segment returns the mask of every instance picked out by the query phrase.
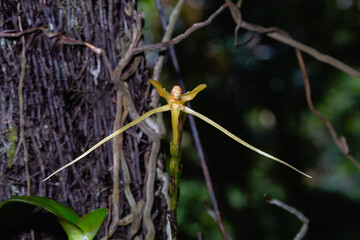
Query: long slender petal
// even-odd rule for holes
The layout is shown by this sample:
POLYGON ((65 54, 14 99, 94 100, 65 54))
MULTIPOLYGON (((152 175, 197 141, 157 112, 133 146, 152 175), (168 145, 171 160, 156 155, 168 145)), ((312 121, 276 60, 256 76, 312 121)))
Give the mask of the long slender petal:
POLYGON ((70 166, 80 160, 86 156, 94 150, 109 140, 120 134, 126 130, 144 120, 153 114, 163 112, 171 110, 170 109, 169 105, 165 105, 151 110, 147 112, 138 118, 124 126, 118 130, 114 132, 100 141, 84 153, 74 160, 60 168, 47 177, 43 180, 41 181, 43 182, 47 180, 57 173, 70 166))
POLYGON ((298 172, 307 177, 312 178, 312 177, 308 175, 289 164, 255 147, 249 144, 243 140, 239 138, 221 126, 205 116, 189 108, 184 106, 185 107, 181 110, 189 114, 191 114, 201 119, 219 130, 239 143, 252 150, 262 155, 280 163, 298 172))

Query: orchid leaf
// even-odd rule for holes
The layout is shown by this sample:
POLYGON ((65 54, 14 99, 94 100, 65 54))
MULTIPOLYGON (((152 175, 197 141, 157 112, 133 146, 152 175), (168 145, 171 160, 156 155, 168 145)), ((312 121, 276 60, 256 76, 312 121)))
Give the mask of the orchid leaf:
POLYGON ((83 231, 87 237, 89 239, 93 239, 99 230, 107 215, 107 209, 103 208, 100 208, 90 212, 83 216, 77 221, 76 225, 80 227, 83 231))
POLYGON ((55 201, 48 198, 37 196, 15 196, 0 203, 0 213, 8 204, 21 203, 27 204, 31 205, 35 207, 39 207, 57 216, 57 217, 61 217, 65 219, 70 222, 75 224, 80 218, 76 212, 70 208, 55 201))
POLYGON ((57 219, 60 224, 66 233, 67 237, 68 235, 68 240, 86 240, 88 239, 83 230, 78 226, 70 222, 63 218, 60 217, 57 219))
POLYGON ((23 216, 30 213, 36 207, 41 208, 55 215, 57 220, 67 234, 69 240, 90 240, 94 238, 101 226, 107 215, 107 210, 103 208, 95 210, 87 214, 80 218, 76 212, 70 208, 55 201, 48 198, 37 196, 16 196, 4 201, 0 203, 0 218, 1 228, 6 228, 16 224, 15 221, 20 222, 23 216))

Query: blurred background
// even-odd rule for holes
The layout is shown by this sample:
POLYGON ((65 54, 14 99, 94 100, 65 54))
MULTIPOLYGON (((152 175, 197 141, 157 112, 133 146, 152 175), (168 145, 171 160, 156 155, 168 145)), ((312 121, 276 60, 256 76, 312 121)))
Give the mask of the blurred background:
MULTIPOLYGON (((360 209, 360 172, 340 151, 332 140, 326 127, 309 109, 306 103, 304 85, 294 49, 260 34, 244 47, 234 48, 234 22, 227 9, 208 26, 197 31, 175 47, 185 85, 190 90, 199 84, 206 83, 208 87, 191 102, 193 109, 207 116, 251 144, 280 158, 311 175, 314 179, 308 179, 288 168, 246 149, 211 126, 200 120, 196 120, 219 205, 226 227, 234 239, 292 239, 303 225, 296 217, 264 200, 264 194, 282 201, 302 211, 310 220, 309 229, 305 239, 360 239, 360 209)), ((295 39, 343 61, 356 69, 360 68, 360 20, 360 0, 272 0, 243 1, 241 8, 242 16, 245 21, 267 27, 276 26, 286 31, 295 39)), ((314 105, 333 125, 339 136, 345 136, 352 154, 359 160, 360 124, 360 80, 344 73, 303 53, 310 80, 314 105)), ((202 232, 205 239, 222 239, 216 224, 203 201, 210 201, 188 122, 183 141, 183 171, 179 215, 180 239, 195 239, 198 232, 202 232)), ((221 5, 223 1, 188 0, 175 29, 174 37, 196 22, 203 21, 221 5)), ((160 41, 163 32, 154 0, 138 1, 138 9, 145 12, 144 42, 149 43, 160 41)), ((178 81, 169 55, 159 81, 169 89, 178 81)), ((166 17, 175 6, 175 1, 163 1, 166 17)), ((151 69, 156 59, 156 53, 147 53, 147 64, 151 69)), ((242 28, 239 41, 245 41, 252 34, 242 28)), ((168 136, 163 151, 168 156, 168 136)), ((165 115, 164 120, 171 119, 165 115)))

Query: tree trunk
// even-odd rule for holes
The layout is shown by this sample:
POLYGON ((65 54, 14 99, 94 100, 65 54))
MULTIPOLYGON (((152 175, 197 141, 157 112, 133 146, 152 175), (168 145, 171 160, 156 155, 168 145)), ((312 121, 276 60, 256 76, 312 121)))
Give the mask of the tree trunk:
MULTIPOLYGON (((157 191, 161 193, 164 184, 160 178, 154 178, 156 168, 161 174, 164 170, 162 159, 159 155, 159 136, 145 124, 130 129, 111 143, 107 143, 97 149, 85 159, 59 173, 46 182, 40 182, 52 172, 76 157, 106 136, 151 108, 150 89, 148 82, 149 77, 143 56, 133 57, 116 75, 112 71, 125 56, 132 42, 136 20, 133 2, 128 0, 114 1, 109 0, 93 1, 76 0, 50 1, 0 1, 0 33, 18 33, 0 38, 0 109, 0 201, 15 195, 36 195, 48 197, 72 207, 80 216, 99 207, 106 207, 109 211, 109 215, 98 236, 126 239, 135 236, 140 239, 165 238, 166 214, 168 207, 164 194, 153 194, 157 191), (102 55, 97 53, 89 44, 104 51, 102 55), (153 136, 147 135, 152 131, 153 136)), ((48 235, 47 229, 37 227, 34 233, 38 240, 48 235)), ((30 234, 26 232, 24 239, 31 239, 30 234)))

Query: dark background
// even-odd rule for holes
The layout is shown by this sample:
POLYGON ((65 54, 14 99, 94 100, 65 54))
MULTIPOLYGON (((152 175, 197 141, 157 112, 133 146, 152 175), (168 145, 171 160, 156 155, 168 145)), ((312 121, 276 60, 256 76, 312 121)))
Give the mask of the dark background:
MULTIPOLYGON (((360 195, 358 188, 360 172, 337 148, 323 123, 311 113, 306 103, 304 86, 294 49, 265 36, 259 36, 245 47, 233 48, 233 30, 235 25, 227 9, 210 25, 197 31, 175 47, 187 88, 191 89, 204 82, 209 86, 191 102, 193 109, 207 116, 246 141, 290 163, 311 175, 314 179, 308 179, 287 168, 243 147, 203 121, 196 120, 223 217, 234 239, 292 239, 303 224, 294 216, 266 202, 263 198, 264 194, 277 198, 300 210, 310 219, 309 230, 305 239, 358 239, 360 235, 359 229, 360 195)), ((245 21, 267 27, 276 26, 286 31, 295 39, 359 69, 359 25, 360 1, 302 1, 298 0, 278 1, 243 1, 241 12, 245 21)), ((340 136, 344 135, 354 156, 359 158, 360 124, 359 112, 360 88, 359 80, 344 73, 303 53, 309 76, 314 104, 331 122, 340 136)), ((205 239, 220 239, 215 223, 209 216, 203 201, 209 198, 189 127, 187 123, 189 137, 184 137, 184 166, 180 202, 180 226, 182 239, 195 239, 197 232, 203 232, 205 239)), ((177 27, 177 32, 181 33, 194 22, 202 21, 220 6, 221 1, 189 1, 183 12, 181 20, 177 27)), ((169 58, 160 80, 169 88, 178 81, 169 58)), ((240 29, 241 41, 247 40, 251 33, 240 29)), ((143 10, 153 9, 150 0, 143 10)), ((156 31, 152 30, 150 37, 156 38, 156 31)), ((145 14, 149 18, 153 18, 152 14, 145 14)))

